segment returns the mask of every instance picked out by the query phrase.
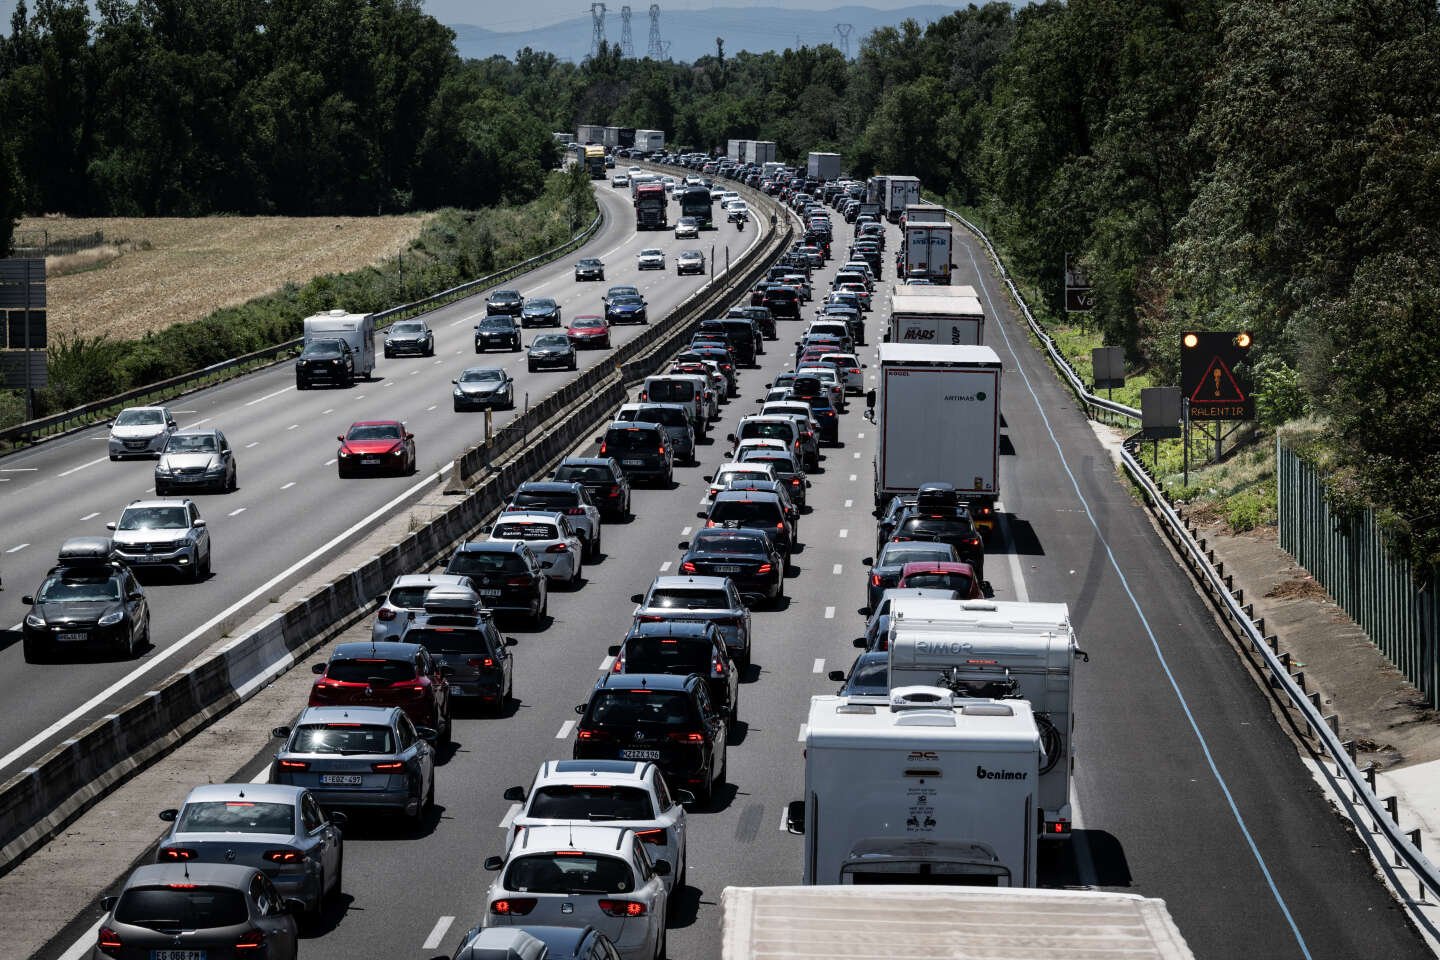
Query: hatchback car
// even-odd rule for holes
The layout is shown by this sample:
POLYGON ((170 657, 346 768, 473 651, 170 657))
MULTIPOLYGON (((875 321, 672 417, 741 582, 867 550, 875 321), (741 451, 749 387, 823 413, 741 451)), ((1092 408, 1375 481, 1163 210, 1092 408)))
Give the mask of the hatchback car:
POLYGON ((209 489, 225 492, 234 491, 238 484, 238 472, 232 448, 221 431, 217 429, 192 429, 178 430, 170 436, 154 471, 155 492, 157 496, 166 496, 174 488, 189 490, 209 489))
POLYGON ((698 222, 692 217, 682 217, 677 221, 674 231, 675 239, 691 239, 698 238, 699 234, 699 227, 698 222))
POLYGON ((795 288, 777 284, 772 284, 765 289, 760 305, 768 309, 776 319, 800 320, 800 298, 799 293, 795 288))
POLYGON ((560 463, 550 479, 555 482, 578 483, 583 485, 604 519, 622 520, 631 515, 631 490, 629 481, 617 461, 610 457, 569 457, 560 463))
POLYGON ((642 295, 626 293, 607 298, 605 305, 605 321, 614 324, 623 323, 648 324, 647 305, 642 295))
POLYGON ((533 960, 621 960, 613 944, 605 934, 591 926, 568 927, 534 924, 512 927, 493 927, 473 926, 463 935, 451 960, 493 960, 498 957, 533 960))
POLYGON ((526 299, 520 315, 520 323, 522 327, 544 326, 557 327, 563 327, 560 305, 553 299, 546 297, 526 299))
POLYGON ((117 896, 102 897, 101 906, 105 913, 98 930, 95 956, 101 960, 156 960, 167 955, 188 958, 262 956, 269 960, 296 960, 298 945, 297 923, 291 911, 304 908, 300 900, 286 900, 264 873, 252 867, 226 863, 192 865, 185 862, 142 865, 129 875, 117 896))
POLYGON ((422 646, 406 642, 351 641, 337 644, 326 663, 313 664, 311 670, 319 676, 313 683, 308 701, 308 706, 400 706, 416 725, 438 731, 441 739, 448 741, 450 733, 450 690, 447 671, 438 664, 422 646))
POLYGON ((524 542, 482 540, 462 543, 456 549, 443 572, 468 577, 488 608, 497 611, 521 612, 531 618, 532 624, 538 627, 543 624, 548 614, 548 581, 535 554, 524 542))
POLYGON ((611 672, 615 674, 667 674, 681 676, 692 674, 707 678, 712 702, 734 722, 738 718, 739 674, 718 627, 709 622, 656 621, 633 624, 624 642, 607 650, 612 658, 611 672))
POLYGON ((131 457, 161 457, 172 434, 180 429, 168 407, 132 407, 120 412, 112 423, 108 439, 109 459, 113 461, 131 457))
POLYGON ((703 275, 705 271, 705 261, 703 253, 697 250, 684 250, 676 256, 676 272, 678 276, 690 273, 703 275))
POLYGON ((442 586, 473 588, 471 581, 466 577, 444 574, 404 574, 395 578, 387 592, 378 598, 380 605, 372 625, 372 641, 399 640, 410 623, 423 612, 425 598, 433 588, 442 586))
POLYGON ((962 599, 984 599, 984 588, 971 565, 963 562, 952 562, 918 561, 905 564, 896 585, 902 588, 931 588, 952 590, 960 594, 962 599))
POLYGON ((578 589, 582 579, 584 547, 581 539, 563 513, 528 511, 524 512, 503 512, 490 531, 490 540, 524 542, 539 560, 542 573, 553 583, 562 583, 569 589, 578 589))
POLYGON ((731 461, 719 466, 714 474, 705 475, 703 479, 708 483, 707 500, 711 500, 721 491, 727 489, 732 480, 748 479, 759 480, 774 480, 774 474, 770 467, 764 464, 738 464, 731 461))
POLYGON ((81 537, 66 541, 36 594, 22 596, 21 603, 32 608, 21 624, 23 657, 27 663, 45 662, 62 653, 98 648, 129 660, 150 644, 150 612, 144 591, 129 567, 115 556, 112 541, 101 537, 81 537))
POLYGON ((893 542, 884 544, 878 557, 864 557, 861 564, 869 569, 867 580, 867 605, 872 608, 876 606, 885 591, 896 586, 906 565, 913 562, 957 562, 960 558, 953 546, 947 543, 932 541, 917 541, 893 542))
POLYGON ((707 528, 749 528, 763 531, 784 559, 787 569, 795 540, 794 526, 787 514, 785 507, 777 495, 756 491, 723 490, 714 496, 708 510, 697 512, 697 517, 706 521, 707 528))
POLYGON ((774 449, 766 445, 776 441, 747 440, 741 442, 734 459, 739 463, 763 463, 771 467, 777 481, 785 484, 791 501, 800 508, 805 508, 810 481, 806 478, 797 453, 789 449, 774 449))
POLYGON ((652 269, 664 270, 666 265, 664 251, 657 248, 648 248, 642 250, 637 256, 637 268, 641 270, 652 269))
POLYGON ((527 356, 527 367, 531 374, 542 368, 577 370, 578 358, 573 343, 565 333, 539 335, 532 340, 527 356))
POLYGON ((363 421, 352 424, 346 434, 336 437, 341 445, 337 453, 338 473, 340 478, 352 477, 363 472, 387 472, 397 475, 408 475, 416 469, 417 453, 413 434, 406 430, 404 424, 398 421, 363 421))
POLYGON ((932 540, 948 543, 956 549, 959 560, 971 564, 979 578, 984 579, 984 541, 971 524, 967 510, 924 507, 918 506, 906 508, 896 520, 890 534, 890 539, 919 541, 932 540))
MULTIPOLYGON (((457 701, 483 704, 496 712, 502 712, 513 696, 514 658, 508 649, 518 644, 514 637, 501 636, 488 609, 482 615, 470 618, 455 617, 442 613, 422 617, 409 624, 403 637, 405 641, 423 646, 442 667, 448 669, 452 703, 457 701)), ((427 603, 427 613, 439 607, 437 595, 427 603)))
POLYGON ((297 391, 307 389, 321 383, 325 383, 348 387, 353 386, 356 379, 356 363, 353 351, 346 341, 336 338, 321 338, 307 341, 295 362, 296 384, 297 391))
POLYGON ((269 782, 306 788, 323 807, 374 808, 398 811, 413 819, 420 819, 434 803, 435 729, 414 725, 403 709, 397 706, 312 707, 303 710, 293 726, 274 727, 272 735, 283 742, 270 762, 269 782))
POLYGON ((731 658, 744 669, 751 664, 752 641, 751 616, 736 585, 725 576, 663 575, 655 578, 646 593, 632 595, 630 599, 637 605, 633 615, 635 623, 671 621, 709 621, 720 629, 731 658))
POLYGON ((122 510, 119 520, 105 524, 112 534, 115 556, 135 568, 167 568, 196 583, 208 575, 211 567, 211 540, 206 521, 202 519, 197 506, 190 499, 172 500, 133 500, 122 510))
POLYGON ((482 318, 474 327, 474 351, 479 353, 495 348, 507 349, 514 353, 522 349, 522 336, 520 327, 515 315, 507 314, 493 314, 482 318))
POLYGON ((578 261, 574 269, 575 279, 579 281, 584 280, 596 280, 603 281, 605 276, 603 263, 597 258, 585 258, 578 261))
POLYGON ((435 351, 435 341, 433 332, 424 320, 406 320, 395 323, 387 330, 383 344, 383 352, 386 359, 406 354, 428 357, 433 356, 435 351))
POLYGON ((610 349, 612 345, 609 322, 603 317, 591 315, 584 315, 573 318, 566 334, 575 349, 587 348, 610 349))
POLYGON ((486 299, 486 312, 490 315, 500 315, 519 316, 523 307, 524 299, 519 291, 511 289, 500 289, 492 292, 486 299))
POLYGON ((234 863, 260 870, 285 898, 303 901, 305 911, 316 912, 342 892, 343 838, 339 828, 346 820, 344 813, 325 814, 313 795, 305 787, 278 784, 230 783, 194 786, 180 808, 161 810, 160 820, 173 824, 158 843, 156 863, 234 863))
POLYGON ((553 481, 526 481, 518 487, 505 508, 506 512, 538 511, 563 513, 582 541, 586 560, 598 560, 602 547, 601 514, 588 490, 582 483, 575 481, 553 481))
MULTIPOLYGON (((679 564, 681 573, 730 579, 745 601, 765 599, 778 603, 784 598, 785 559, 763 531, 743 528, 706 528, 697 531, 689 542, 682 541, 676 545, 685 552, 679 564)), ((751 484, 768 481, 744 481, 751 484)))
POLYGON ((664 427, 660 424, 641 421, 612 421, 606 428, 605 433, 596 440, 601 444, 599 452, 602 457, 613 457, 627 476, 635 480, 645 479, 668 489, 674 482, 674 448, 664 427))
POLYGON ((453 385, 452 396, 453 408, 455 412, 474 409, 500 409, 511 410, 515 407, 513 378, 501 367, 470 367, 463 370, 458 378, 451 381, 453 385))

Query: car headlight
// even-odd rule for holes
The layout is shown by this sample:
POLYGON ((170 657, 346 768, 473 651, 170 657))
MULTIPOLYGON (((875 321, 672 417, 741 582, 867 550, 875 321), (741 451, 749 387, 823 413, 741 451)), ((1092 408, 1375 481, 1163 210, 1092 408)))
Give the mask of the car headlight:
POLYGON ((223 463, 214 463, 206 468, 206 475, 216 475, 224 472, 224 467, 223 463))
POLYGON ((457 386, 453 389, 453 395, 457 398, 461 398, 464 396, 464 392, 457 386))
POLYGON ((26 625, 35 628, 45 628, 46 622, 40 614, 32 612, 26 616, 24 621, 26 625))
POLYGON ((160 463, 156 465, 154 473, 158 476, 171 474, 172 470, 169 466, 163 463, 160 463))
POLYGON ((348 450, 342 449, 338 452, 339 458, 347 458, 351 456, 351 454, 348 450))
POLYGON ((101 617, 98 621, 98 626, 112 626, 120 623, 124 616, 124 610, 116 610, 101 617))

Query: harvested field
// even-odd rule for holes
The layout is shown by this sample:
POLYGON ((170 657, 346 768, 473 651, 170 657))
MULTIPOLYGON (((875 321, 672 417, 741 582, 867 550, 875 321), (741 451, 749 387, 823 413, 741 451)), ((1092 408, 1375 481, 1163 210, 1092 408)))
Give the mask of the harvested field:
POLYGON ((116 257, 48 280, 50 333, 109 334, 113 340, 132 339, 178 322, 199 320, 217 308, 239 304, 293 282, 303 284, 314 276, 357 269, 392 256, 418 236, 424 219, 423 215, 363 218, 341 217, 290 218, 286 217, 126 218, 33 218, 20 221, 19 232, 47 231, 52 238, 103 232, 106 243, 119 249, 116 257))

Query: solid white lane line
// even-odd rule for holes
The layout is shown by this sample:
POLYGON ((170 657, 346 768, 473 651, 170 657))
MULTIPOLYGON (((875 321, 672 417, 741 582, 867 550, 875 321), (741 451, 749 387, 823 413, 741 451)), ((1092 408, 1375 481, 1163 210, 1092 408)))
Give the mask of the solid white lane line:
POLYGON ((660 565, 659 572, 663 574, 667 572, 672 566, 672 561, 665 561, 660 565))
POLYGON ((441 916, 437 921, 429 936, 422 945, 422 950, 432 950, 438 947, 456 917, 451 916, 441 916))
POLYGON ((788 806, 782 806, 780 810, 779 827, 779 832, 788 832, 788 806))
POLYGON ((832 575, 840 575, 842 572, 842 564, 835 564, 832 569, 832 575))
POLYGON ((335 464, 338 458, 332 458, 327 460, 325 464, 327 467, 335 464))
POLYGON ((95 464, 107 461, 110 458, 106 457, 101 457, 65 471, 57 474, 57 478, 62 478, 89 467, 95 464))
POLYGON ((394 386, 394 381, 388 381, 381 386, 385 388, 394 386))
POLYGON ((358 401, 365 399, 365 394, 359 394, 352 398, 353 400, 358 401))
POLYGON ((189 428, 197 427, 214 419, 214 417, 207 417, 189 424, 189 428))
POLYGON ((615 660, 615 656, 606 656, 602 661, 599 668, 600 672, 604 673, 608 673, 614 665, 615 660))
MULTIPOLYGON (((1015 551, 1011 550, 1006 555, 1012 586, 1016 600, 1023 602, 1029 602, 1028 590, 1019 557, 1015 551)), ((1014 543, 1012 533, 1001 504, 997 501, 994 508, 998 528, 1005 543, 1014 543)))
POLYGON ((517 802, 511 804, 506 813, 498 823, 498 827, 502 829, 508 829, 522 808, 522 804, 517 802))
POLYGON ((812 673, 818 674, 824 672, 824 668, 825 660, 822 658, 817 658, 813 660, 812 673))
POLYGON ((92 519, 100 515, 99 512, 93 512, 83 517, 80 518, 81 522, 92 519))
POLYGON ((799 733, 797 737, 797 742, 804 743, 806 739, 808 731, 808 723, 802 723, 799 728, 799 733))
POLYGON ((39 470, 39 468, 35 468, 0 468, 0 472, 35 472, 39 470))
POLYGON ((250 449, 258 445, 259 445, 259 441, 255 441, 246 445, 245 449, 250 449))
POLYGON ((575 725, 575 721, 571 720, 566 720, 561 726, 554 739, 564 739, 568 738, 575 725))
POLYGON ((30 545, 29 543, 22 543, 4 551, 8 554, 12 554, 24 549, 30 545))
POLYGON ((251 406, 280 395, 284 393, 295 389, 296 388, 292 385, 255 399, 244 404, 244 406, 251 406))
POLYGON ((103 916, 86 930, 75 943, 59 956, 59 960, 88 960, 92 955, 96 942, 99 929, 104 920, 103 916))
POLYGON ((236 516, 244 512, 248 508, 244 507, 240 507, 230 512, 227 516, 232 517, 236 516))
POLYGON ((835 615, 835 606, 826 606, 824 612, 824 619, 833 619, 835 615))
POLYGON ((846 499, 844 502, 844 508, 848 509, 853 506, 853 499, 846 499))
POLYGON ((838 532, 838 537, 843 539, 848 537, 848 529, 842 528, 838 532))
POLYGON ((296 482, 294 481, 289 481, 283 485, 280 489, 283 490, 288 489, 294 486, 296 482))
POLYGON ((268 763, 252 778, 251 783, 267 783, 270 771, 268 763))

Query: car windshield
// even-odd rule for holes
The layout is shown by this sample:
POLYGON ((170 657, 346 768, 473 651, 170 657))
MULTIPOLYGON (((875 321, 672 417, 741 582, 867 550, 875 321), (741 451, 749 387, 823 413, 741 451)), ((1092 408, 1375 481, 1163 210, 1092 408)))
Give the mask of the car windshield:
POLYGON ((423 334, 426 330, 425 323, 409 321, 396 323, 392 329, 394 333, 409 334, 423 334))
POLYGON ((416 670, 414 663, 404 660, 396 660, 380 658, 345 658, 330 661, 325 675, 327 679, 340 682, 393 684, 415 680, 416 670))
POLYGON ((201 435, 173 435, 166 444, 166 453, 178 453, 201 452, 212 453, 218 451, 218 444, 214 435, 210 434, 201 435))
POLYGON ((590 258, 579 260, 579 266, 584 267, 598 267, 602 264, 598 259, 590 258))
POLYGON ((459 379, 463 382, 499 382, 504 380, 504 372, 497 368, 472 368, 464 371, 459 379))
POLYGON ((351 427, 347 435, 347 440, 354 441, 385 440, 401 440, 404 432, 398 424, 359 424, 351 427))
POLYGON ((493 539, 536 541, 558 540, 561 536, 555 524, 527 521, 520 522, 502 522, 495 525, 492 534, 493 539))
POLYGON ((207 930, 244 924, 249 918, 249 910, 243 893, 235 889, 205 886, 167 886, 160 887, 135 887, 124 892, 115 907, 114 918, 116 922, 153 929, 174 930, 207 930))
POLYGON ((499 329, 513 329, 513 319, 506 315, 491 315, 480 319, 479 324, 482 328, 499 329))
POLYGON ((615 857, 580 854, 568 851, 563 854, 544 854, 521 857, 509 864, 503 883, 505 889, 524 893, 615 894, 631 892, 634 888, 631 868, 623 861, 615 857))
POLYGON ((395 754, 395 739, 391 727, 380 725, 339 723, 335 724, 309 724, 300 726, 295 732, 290 748, 290 752, 346 755, 369 754, 395 754))
POLYGON ((755 462, 764 463, 770 466, 776 476, 786 476, 797 472, 793 459, 786 455, 777 453, 766 449, 750 449, 742 452, 739 458, 741 462, 755 462))
POLYGON ((639 296, 638 288, 628 285, 611 287, 607 292, 607 298, 612 299, 621 296, 639 296))
POLYGON ((625 668, 627 673, 658 673, 678 675, 700 674, 707 675, 711 672, 714 653, 713 641, 708 637, 653 637, 639 636, 628 639, 624 646, 625 668))
POLYGON ((539 311, 548 311, 555 308, 555 303, 552 299, 546 298, 538 298, 528 301, 523 308, 528 312, 539 311))
POLYGON ((928 572, 912 574, 905 577, 903 585, 908 588, 937 588, 954 590, 964 596, 968 596, 972 583, 972 577, 959 572, 928 572))
POLYGON ((388 603, 392 606, 404 609, 421 609, 426 595, 430 592, 434 585, 428 584, 422 584, 411 586, 400 586, 392 588, 388 596, 388 603))
POLYGON ((558 481, 590 483, 606 483, 613 482, 615 478, 609 467, 598 465, 564 465, 557 469, 554 479, 558 481))
POLYGON ((115 426, 159 425, 165 422, 161 411, 152 409, 130 409, 121 412, 114 421, 115 426))
POLYGON ((641 251, 640 256, 645 257, 663 256, 663 252, 656 248, 649 248, 641 251))
POLYGON ((775 500, 727 500, 718 500, 713 506, 707 518, 717 526, 732 527, 753 527, 759 529, 775 526, 780 520, 780 506, 775 500))
POLYGON ((729 532, 708 532, 702 531, 691 548, 698 552, 744 555, 765 555, 767 551, 766 542, 763 537, 737 535, 729 532))
POLYGON ((677 259, 689 261, 697 261, 702 259, 702 255, 698 252, 692 251, 687 251, 680 253, 677 259))
POLYGON ((690 226, 692 227, 697 225, 695 218, 689 217, 681 217, 677 225, 690 226))
POLYGON ((405 642, 419 644, 434 654, 453 653, 473 654, 471 653, 492 654, 485 631, 463 628, 424 628, 416 630, 409 630, 404 635, 405 642))
POLYGON ((970 533, 970 524, 963 519, 946 517, 912 517, 902 522, 896 534, 920 538, 949 538, 970 533))
POLYGON ((652 820, 655 815, 648 791, 638 787, 607 785, 584 785, 553 784, 538 787, 530 801, 526 816, 539 819, 608 821, 617 820, 652 820))
POLYGON ((729 598, 723 589, 714 589, 679 587, 653 589, 645 603, 647 608, 690 610, 713 609, 729 609, 731 605, 729 598))
POLYGON ((120 596, 120 585, 117 578, 83 577, 78 578, 66 577, 53 577, 45 581, 36 597, 39 602, 97 602, 118 600, 120 596))
POLYGON ((138 507, 128 508, 123 512, 116 529, 123 531, 146 530, 183 530, 189 527, 187 507, 180 505, 174 506, 138 507))
POLYGON ((524 559, 520 555, 506 551, 462 550, 454 555, 447 566, 445 573, 465 576, 501 573, 524 573, 528 572, 524 559))
POLYGON ((340 341, 331 339, 313 340, 307 343, 302 352, 302 357, 331 358, 339 357, 342 351, 340 341))
POLYGON ((888 662, 886 657, 861 657, 855 665, 848 682, 848 692, 855 694, 879 694, 888 693, 888 662))
POLYGON ((877 565, 881 566, 898 566, 914 562, 944 562, 954 560, 954 551, 949 545, 920 542, 887 543, 877 565))
POLYGON ((546 334, 534 338, 532 342, 532 348, 563 348, 568 346, 568 340, 564 334, 546 334))
POLYGON ((637 725, 652 725, 682 727, 697 727, 689 695, 685 692, 641 688, 637 689, 605 689, 594 692, 588 713, 588 722, 600 725, 632 726, 637 725))
POLYGON ((294 832, 294 805, 287 803, 236 801, 187 802, 181 811, 176 827, 176 832, 187 833, 219 832, 223 833, 290 834, 294 832))
MULTIPOLYGON (((642 301, 638 295, 630 294, 622 294, 611 298, 611 306, 624 306, 628 307, 641 305, 642 301)), ((595 325, 599 325, 597 320, 595 325)))

